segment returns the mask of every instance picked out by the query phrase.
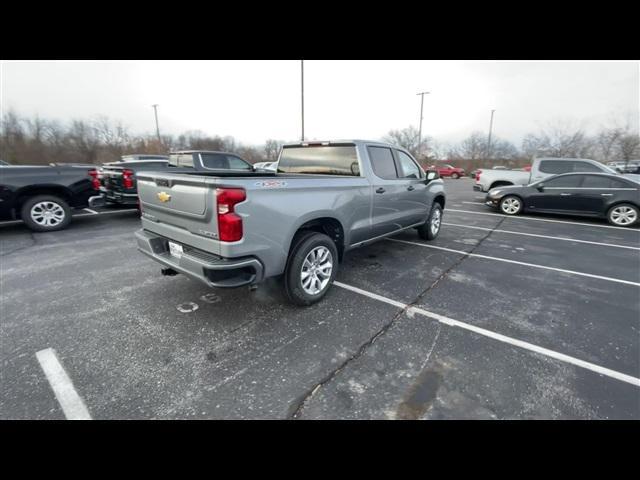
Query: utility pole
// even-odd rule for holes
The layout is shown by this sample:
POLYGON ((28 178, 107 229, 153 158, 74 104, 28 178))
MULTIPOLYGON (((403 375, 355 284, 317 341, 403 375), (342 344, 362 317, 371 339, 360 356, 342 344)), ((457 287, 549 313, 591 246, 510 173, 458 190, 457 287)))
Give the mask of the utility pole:
POLYGON ((495 110, 491 110, 491 115, 489 133, 488 137, 487 152, 487 159, 489 158, 491 150, 491 143, 492 131, 493 119, 495 110))
POLYGON ((302 126, 301 141, 303 141, 303 143, 305 138, 304 133, 304 60, 301 60, 301 122, 302 126))
MULTIPOLYGON (((421 96, 421 102, 420 115, 419 128, 418 141, 417 152, 416 156, 419 157, 421 147, 421 133, 422 129, 423 113, 423 105, 424 95, 426 94, 430 94, 430 92, 419 92, 421 93, 416 94, 421 96)), ((418 161, 421 161, 420 160, 418 157, 418 161)))
POLYGON ((152 105, 152 106, 154 109, 156 126, 156 130, 158 141, 161 142, 160 134, 159 129, 157 112, 157 108, 159 105, 157 104, 152 105))

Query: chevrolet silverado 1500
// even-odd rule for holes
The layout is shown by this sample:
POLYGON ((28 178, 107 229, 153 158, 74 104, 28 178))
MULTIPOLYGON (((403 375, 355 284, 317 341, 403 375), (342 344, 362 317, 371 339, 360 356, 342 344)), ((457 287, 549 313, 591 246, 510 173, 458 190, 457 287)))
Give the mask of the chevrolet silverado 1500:
POLYGON ((156 172, 143 172, 138 175, 138 189, 142 214, 142 229, 136 232, 139 250, 161 264, 165 275, 183 273, 212 287, 253 286, 268 277, 282 276, 287 297, 297 305, 309 305, 318 301, 325 295, 336 275, 339 261, 347 251, 411 228, 416 228, 421 238, 431 240, 439 234, 445 201, 443 183, 434 172, 425 172, 406 150, 392 145, 369 141, 351 140, 332 142, 308 142, 286 145, 280 151, 276 172, 229 170, 172 174, 167 170, 156 172))

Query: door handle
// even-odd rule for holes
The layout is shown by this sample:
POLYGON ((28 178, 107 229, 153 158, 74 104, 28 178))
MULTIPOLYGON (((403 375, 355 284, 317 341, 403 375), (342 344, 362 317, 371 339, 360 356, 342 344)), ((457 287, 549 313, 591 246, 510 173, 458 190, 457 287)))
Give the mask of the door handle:
POLYGON ((416 188, 412 185, 411 185, 407 187, 408 192, 409 191, 412 191, 416 188))
POLYGON ((613 194, 608 193, 605 193, 601 194, 601 196, 613 196, 613 194))
POLYGON ((560 193, 560 196, 570 196, 573 194, 569 193, 560 193))
POLYGON ((381 188, 376 189, 376 193, 382 194, 383 193, 386 191, 383 187, 379 187, 381 188))

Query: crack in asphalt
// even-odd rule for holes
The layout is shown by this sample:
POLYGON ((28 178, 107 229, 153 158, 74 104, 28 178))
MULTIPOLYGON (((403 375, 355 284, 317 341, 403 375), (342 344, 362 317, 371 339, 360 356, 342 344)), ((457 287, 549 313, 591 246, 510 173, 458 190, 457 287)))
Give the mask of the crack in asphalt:
POLYGON ((0 254, 0 257, 4 257, 12 254, 16 252, 25 250, 33 247, 38 245, 38 244, 35 237, 33 232, 29 231, 30 238, 32 242, 30 245, 23 246, 0 254))
MULTIPOLYGON (((286 419, 294 420, 298 419, 307 402, 318 390, 336 377, 347 365, 361 357, 370 346, 374 344, 376 340, 387 332, 396 322, 403 315, 419 302, 420 302, 425 295, 434 288, 455 268, 470 256, 504 221, 504 216, 491 230, 474 245, 472 249, 456 261, 439 276, 436 280, 420 293, 413 301, 409 303, 401 310, 396 313, 390 321, 385 324, 368 340, 362 344, 354 354, 346 359, 335 369, 330 372, 292 403, 286 419)), ((437 335, 430 350, 429 357, 438 338, 437 335)))

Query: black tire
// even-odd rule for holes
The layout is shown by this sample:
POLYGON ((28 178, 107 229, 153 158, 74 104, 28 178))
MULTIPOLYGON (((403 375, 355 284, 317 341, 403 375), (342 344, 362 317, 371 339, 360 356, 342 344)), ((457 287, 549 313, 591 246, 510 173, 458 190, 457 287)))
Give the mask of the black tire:
POLYGON ((334 280, 338 269, 338 252, 335 244, 330 237, 324 234, 312 231, 308 231, 300 235, 293 242, 284 276, 284 289, 287 296, 292 303, 302 306, 309 306, 321 300, 326 294, 334 280), (302 281, 303 265, 308 255, 313 251, 317 249, 322 250, 322 248, 327 249, 331 256, 330 260, 332 265, 328 281, 317 293, 313 294, 304 289, 302 281))
POLYGON ((612 206, 607 213, 607 219, 610 224, 623 227, 630 227, 636 225, 640 218, 640 212, 637 206, 627 203, 623 203, 612 206))
POLYGON ((451 178, 453 179, 457 179, 459 178, 459 174, 455 173, 452 173, 451 178))
POLYGON ((418 228, 418 234, 421 239, 431 241, 437 237, 441 228, 441 224, 443 213, 443 209, 439 203, 434 203, 428 218, 426 222, 418 228), (435 222, 437 222, 437 228, 436 226, 435 222))
POLYGON ((499 205, 500 212, 507 215, 517 215, 521 213, 523 209, 524 205, 523 201, 520 197, 513 195, 507 195, 500 200, 499 205))
MULTIPOLYGON (((61 198, 53 195, 46 194, 33 197, 26 200, 21 209, 21 218, 27 227, 33 231, 42 232, 55 231, 63 229, 67 227, 71 220, 71 210, 67 202, 61 198), (59 213, 53 219, 39 223, 35 220, 37 212, 31 210, 39 204, 46 204, 52 207, 52 211, 59 213)), ((44 211, 41 207, 38 211, 44 211)))

